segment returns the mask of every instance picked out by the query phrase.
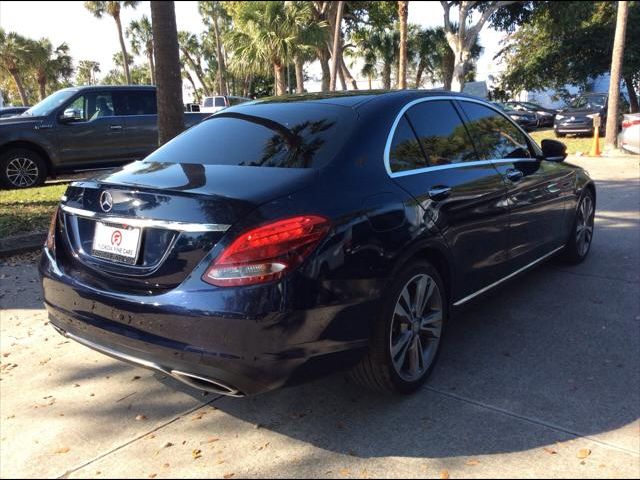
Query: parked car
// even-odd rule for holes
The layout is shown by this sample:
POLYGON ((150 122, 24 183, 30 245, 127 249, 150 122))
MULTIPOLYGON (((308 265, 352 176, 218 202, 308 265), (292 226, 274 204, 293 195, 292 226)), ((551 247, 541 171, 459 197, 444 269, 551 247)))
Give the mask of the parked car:
POLYGON ((538 125, 538 118, 536 114, 520 110, 516 110, 513 106, 503 103, 499 103, 498 106, 513 120, 519 125, 526 131, 530 131, 535 129, 538 125))
POLYGON ((200 112, 214 113, 223 109, 246 102, 251 101, 251 99, 243 97, 235 96, 224 96, 220 95, 222 96, 205 97, 200 108, 200 112))
MULTIPOLYGON (((589 93, 577 96, 568 106, 558 111, 554 121, 554 130, 557 137, 563 137, 567 134, 583 134, 594 135, 593 119, 597 116, 601 117, 600 118, 599 136, 604 136, 606 132, 606 127, 608 104, 608 94, 602 93, 589 93)), ((621 124, 623 112, 628 111, 628 104, 622 95, 619 104, 619 115, 621 124)))
MULTIPOLYGON (((57 91, 19 116, 0 120, 0 186, 10 188, 23 188, 41 185, 47 177, 64 171, 85 170, 117 166, 146 156, 157 147, 157 115, 155 86, 92 86, 69 88, 57 91)), ((190 127, 209 115, 198 113, 186 113, 185 124, 190 127)))
POLYGON ((552 127, 554 123, 554 119, 556 114, 556 110, 545 108, 537 104, 531 102, 511 101, 504 104, 514 108, 515 110, 526 112, 537 115, 538 127, 552 127))
POLYGON ((0 108, 0 119, 13 117, 18 116, 30 108, 31 107, 25 106, 21 106, 19 107, 8 107, 0 108))
POLYGON ((119 170, 69 186, 53 219, 39 266, 50 323, 65 336, 108 355, 161 372, 200 389, 233 396, 257 394, 340 368, 353 368, 353 379, 379 390, 408 393, 420 387, 434 367, 451 314, 476 297, 557 254, 576 264, 587 257, 592 239, 596 193, 593 181, 583 169, 564 162, 567 147, 555 140, 543 140, 541 149, 500 108, 474 97, 442 91, 393 91, 287 96, 231 107, 201 122, 146 157, 119 170))
POLYGON ((622 132, 621 132, 619 144, 621 148, 631 153, 640 154, 640 113, 636 113, 632 114, 625 114, 622 123, 622 132))

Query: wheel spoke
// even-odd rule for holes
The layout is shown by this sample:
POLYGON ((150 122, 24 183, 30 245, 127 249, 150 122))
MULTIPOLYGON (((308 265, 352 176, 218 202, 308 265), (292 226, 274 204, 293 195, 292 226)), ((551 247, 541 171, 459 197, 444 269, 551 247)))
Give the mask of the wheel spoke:
POLYGON ((419 366, 421 354, 418 350, 418 346, 417 335, 413 341, 410 349, 409 358, 409 373, 415 378, 419 373, 419 366))
POLYGON ((418 279, 416 283, 415 304, 413 305, 416 317, 421 315, 421 310, 423 307, 423 303, 425 302, 425 298, 427 289, 428 281, 426 277, 423 276, 418 279))
POLYGON ((438 338, 440 332, 441 326, 439 325, 442 320, 442 311, 433 311, 426 316, 422 319, 420 328, 421 332, 427 333, 433 338, 438 338))
POLYGON ((411 320, 411 316, 402 305, 401 305, 399 301, 396 305, 395 312, 394 310, 394 315, 399 317, 403 319, 405 322, 409 322, 411 320))
POLYGON ((392 359, 397 371, 400 372, 402 371, 406 360, 407 353, 411 344, 411 339, 412 337, 410 332, 406 332, 407 336, 400 339, 396 345, 396 348, 392 348, 392 359), (394 350, 398 351, 394 355, 394 350))

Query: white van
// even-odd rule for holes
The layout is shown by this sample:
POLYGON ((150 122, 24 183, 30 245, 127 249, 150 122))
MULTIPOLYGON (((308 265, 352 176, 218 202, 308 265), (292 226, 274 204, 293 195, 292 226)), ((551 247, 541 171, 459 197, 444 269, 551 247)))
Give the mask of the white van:
POLYGON ((250 101, 252 100, 244 97, 234 96, 214 96, 210 97, 204 97, 202 104, 200 107, 200 112, 209 113, 214 113, 227 107, 250 101))

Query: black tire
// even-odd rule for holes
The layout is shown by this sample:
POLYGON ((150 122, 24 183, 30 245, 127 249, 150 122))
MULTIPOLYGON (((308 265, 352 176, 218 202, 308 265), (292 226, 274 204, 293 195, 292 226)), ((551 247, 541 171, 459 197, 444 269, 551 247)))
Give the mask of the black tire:
POLYGON ((589 189, 585 189, 577 207, 571 233, 566 245, 560 257, 564 262, 572 264, 578 264, 584 261, 590 250, 593 238, 594 228, 595 202, 593 194, 589 189), (587 203, 591 205, 590 212, 585 224, 583 217, 587 203), (587 239, 586 246, 581 240, 581 236, 579 230, 585 233, 583 235, 587 239))
MULTIPOLYGON (((350 375, 355 382, 369 389, 389 393, 411 394, 420 388, 430 375, 438 359, 444 328, 449 315, 447 296, 444 284, 437 270, 427 261, 417 261, 409 264, 402 269, 390 286, 381 301, 380 315, 375 322, 368 352, 361 362, 354 367, 350 375), (436 331, 435 325, 439 323, 439 336, 426 329, 413 332, 406 322, 400 320, 404 317, 397 314, 397 305, 402 302, 401 297, 405 289, 414 279, 426 277, 434 281, 433 296, 425 299, 424 306, 429 305, 429 315, 425 314, 422 321, 415 319, 421 326, 424 321, 436 331), (423 364, 416 379, 403 378, 403 373, 399 373, 393 361, 391 352, 394 331, 397 336, 414 335, 405 345, 413 344, 404 349, 404 356, 400 363, 404 364, 404 359, 416 351, 422 351, 422 355, 414 357, 415 361, 423 364), (412 341, 418 335, 421 341, 426 341, 427 351, 422 343, 412 341), (437 319, 438 307, 441 314, 439 322, 431 320, 427 322, 427 318, 437 319), (433 338, 426 339, 421 335, 433 335, 433 338), (398 330, 399 325, 407 328, 403 330, 398 330), (428 351, 429 357, 424 359, 428 351)), ((413 363, 409 357, 409 364, 413 363)))
POLYGON ((32 150, 24 148, 14 148, 0 154, 0 186, 13 189, 37 187, 44 184, 47 177, 47 167, 46 163, 40 154, 32 150))

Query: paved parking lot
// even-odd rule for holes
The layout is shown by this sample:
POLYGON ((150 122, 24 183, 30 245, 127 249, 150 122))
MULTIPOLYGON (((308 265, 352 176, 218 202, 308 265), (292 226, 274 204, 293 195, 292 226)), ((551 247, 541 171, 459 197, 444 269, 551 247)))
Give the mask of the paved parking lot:
POLYGON ((1 297, 0 344, 0 477, 236 477, 309 477, 359 478, 378 477, 640 477, 640 187, 638 159, 576 159, 591 172, 599 187, 595 239, 589 260, 576 268, 550 262, 469 306, 450 326, 439 365, 426 387, 412 397, 381 397, 349 385, 342 375, 244 400, 205 396, 167 378, 111 359, 60 337, 46 322, 34 260, 28 258, 5 260, 0 268, 1 297))

